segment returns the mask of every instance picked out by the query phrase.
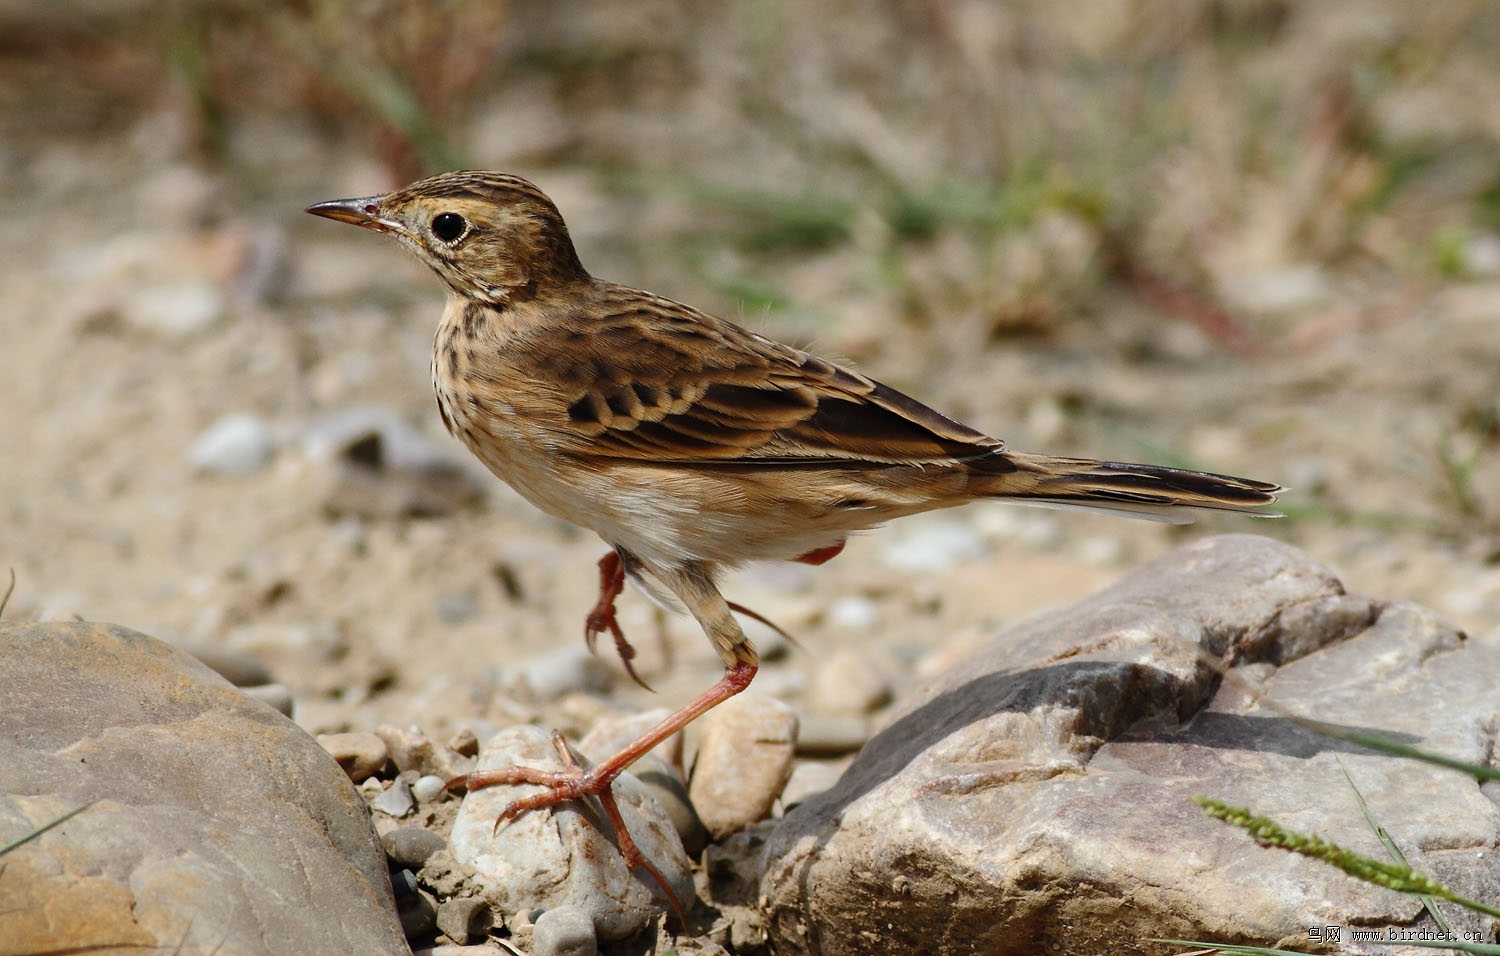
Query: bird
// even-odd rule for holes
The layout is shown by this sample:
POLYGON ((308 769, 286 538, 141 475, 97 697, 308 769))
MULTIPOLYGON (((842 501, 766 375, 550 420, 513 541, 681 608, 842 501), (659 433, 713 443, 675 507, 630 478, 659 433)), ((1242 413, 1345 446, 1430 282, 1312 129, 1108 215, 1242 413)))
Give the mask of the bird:
POLYGON ((1168 467, 1022 453, 850 367, 780 342, 677 301, 595 277, 584 268, 557 205, 529 180, 502 172, 464 170, 431 176, 386 194, 316 203, 306 212, 389 235, 433 270, 446 286, 447 300, 434 338, 431 369, 441 423, 494 473, 541 510, 599 534, 609 549, 599 563, 601 596, 584 623, 588 644, 608 631, 632 677, 632 651, 614 618, 614 601, 628 579, 657 601, 693 615, 725 666, 719 681, 618 752, 586 767, 575 762, 560 737, 554 738, 564 769, 506 768, 473 772, 454 782, 469 789, 524 782, 545 788, 506 807, 495 826, 519 814, 589 795, 599 797, 617 832, 617 844, 630 867, 645 866, 664 890, 666 884, 629 838, 613 800, 611 784, 635 760, 701 715, 749 686, 758 668, 758 655, 734 614, 764 619, 725 598, 718 585, 723 572, 752 561, 783 560, 820 564, 837 556, 849 536, 901 517, 982 500, 1001 500, 1187 523, 1194 508, 1267 516, 1282 488, 1275 483, 1168 467))

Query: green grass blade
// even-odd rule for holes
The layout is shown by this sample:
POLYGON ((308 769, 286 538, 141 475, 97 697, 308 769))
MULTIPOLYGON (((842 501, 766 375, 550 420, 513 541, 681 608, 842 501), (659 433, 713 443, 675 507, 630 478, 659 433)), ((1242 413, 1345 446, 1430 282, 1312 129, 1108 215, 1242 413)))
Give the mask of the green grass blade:
POLYGON ((1270 819, 1207 797, 1193 796, 1194 800, 1210 815, 1247 830, 1260 846, 1285 849, 1329 864, 1356 878, 1375 885, 1413 895, 1430 895, 1491 916, 1500 917, 1500 909, 1462 896, 1441 882, 1413 870, 1410 866, 1380 861, 1359 855, 1323 839, 1289 831, 1270 819))
MULTIPOLYGON (((1340 759, 1336 758, 1341 771, 1344 775, 1349 786, 1366 821, 1393 859, 1402 865, 1409 866, 1409 862, 1383 826, 1375 819, 1360 791, 1340 759)), ((1418 896, 1437 925, 1446 935, 1454 935, 1453 929, 1437 907, 1435 897, 1423 894, 1418 896)))
POLYGON ((1443 755, 1422 750, 1378 735, 1312 719, 1287 714, 1287 718, 1302 726, 1318 733, 1355 743, 1378 751, 1460 771, 1479 780, 1500 780, 1500 770, 1489 766, 1474 764, 1443 755))
POLYGON ((1156 938, 1151 940, 1153 942, 1207 950, 1232 956, 1309 956, 1306 952, 1271 948, 1186 940, 1156 938))
POLYGON ((51 829, 58 826, 87 809, 95 801, 89 801, 53 820, 5 845, 0 847, 0 857, 40 836, 51 829))

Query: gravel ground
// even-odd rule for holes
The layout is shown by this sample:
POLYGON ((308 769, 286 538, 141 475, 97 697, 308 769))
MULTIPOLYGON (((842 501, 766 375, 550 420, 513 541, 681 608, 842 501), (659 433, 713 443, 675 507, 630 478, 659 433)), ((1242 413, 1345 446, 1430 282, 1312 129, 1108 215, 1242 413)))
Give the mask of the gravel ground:
MULTIPOLYGON (((297 721, 314 734, 416 724, 437 740, 531 720, 577 733, 606 713, 680 703, 718 677, 719 663, 691 621, 662 616, 635 592, 621 598, 621 618, 653 694, 631 684, 606 653, 598 667, 581 659, 583 616, 594 600, 600 541, 540 514, 478 468, 440 428, 430 392, 427 352, 442 300, 436 280, 392 244, 300 214, 308 202, 373 192, 397 184, 363 152, 293 120, 262 119, 237 130, 236 149, 257 175, 235 176, 193 159, 177 112, 146 111, 100 136, 49 135, 0 154, 0 504, 0 564, 17 575, 6 618, 111 620, 184 645, 247 652, 293 692, 297 721), (352 473, 336 451, 352 417, 381 423, 385 470, 352 473)), ((1500 641, 1500 252, 1493 234, 1473 237, 1453 278, 1280 261, 1230 276, 1221 286, 1235 309, 1252 316, 1263 348, 1244 355, 1192 324, 1161 314, 1127 286, 1103 285, 1081 315, 1004 333, 959 321, 914 322, 858 280, 868 262, 844 251, 733 264, 782 288, 793 306, 761 312, 697 271, 651 253, 653 237, 696 215, 680 194, 626 195, 586 168, 520 162, 515 168, 555 196, 592 271, 737 318, 764 332, 856 361, 863 370, 1025 450, 1171 463, 1278 481, 1291 487, 1282 521, 1210 516, 1187 528, 995 505, 915 518, 857 539, 829 565, 749 567, 730 578, 725 594, 777 621, 799 640, 774 654, 755 684, 805 715, 878 720, 882 703, 944 667, 1000 624, 1085 596, 1181 541, 1219 531, 1254 531, 1295 543, 1334 568, 1352 590, 1430 605, 1480 640, 1500 641), (866 663, 865 695, 830 707, 826 687, 866 663)), ((1037 226, 1052 270, 1082 269, 1094 249, 1063 222, 1037 226)), ((940 240, 910 263, 913 289, 936 289, 950 260, 940 240)))

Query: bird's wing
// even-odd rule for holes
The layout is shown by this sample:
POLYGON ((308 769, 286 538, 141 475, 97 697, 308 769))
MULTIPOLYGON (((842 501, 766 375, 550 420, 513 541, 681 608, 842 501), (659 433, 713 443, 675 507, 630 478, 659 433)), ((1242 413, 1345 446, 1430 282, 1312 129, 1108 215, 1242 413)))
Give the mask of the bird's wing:
POLYGON ((549 383, 564 409, 556 423, 570 454, 643 463, 789 466, 793 465, 950 464, 999 454, 1004 443, 960 424, 897 391, 833 363, 780 344, 667 299, 615 287, 618 293, 601 295, 586 323, 565 334, 570 342, 548 366, 549 383))

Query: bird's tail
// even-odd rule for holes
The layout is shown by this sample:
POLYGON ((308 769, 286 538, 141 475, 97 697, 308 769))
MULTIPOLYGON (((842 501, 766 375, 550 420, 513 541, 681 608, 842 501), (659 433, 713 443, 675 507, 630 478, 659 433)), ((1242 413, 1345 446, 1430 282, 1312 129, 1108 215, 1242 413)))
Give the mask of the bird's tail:
POLYGON ((1263 517, 1279 517, 1281 513, 1266 509, 1284 488, 1263 481, 1149 465, 1004 452, 1003 456, 1014 469, 974 477, 981 495, 1011 499, 1020 504, 1096 511, 1178 524, 1191 522, 1190 508, 1237 512, 1263 517))

